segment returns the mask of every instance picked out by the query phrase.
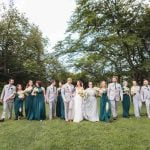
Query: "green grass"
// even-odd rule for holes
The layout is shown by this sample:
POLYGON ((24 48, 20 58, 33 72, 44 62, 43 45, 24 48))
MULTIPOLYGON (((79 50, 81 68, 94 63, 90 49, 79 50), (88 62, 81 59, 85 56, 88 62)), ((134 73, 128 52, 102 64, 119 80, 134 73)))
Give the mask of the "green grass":
MULTIPOLYGON (((18 121, 12 120, 7 120, 3 123, 0 123, 0 150, 150 150, 150 120, 146 118, 145 113, 145 106, 143 107, 142 114, 143 115, 141 119, 137 119, 132 115, 130 119, 123 119, 121 116, 122 109, 120 104, 119 111, 119 118, 117 121, 110 123, 102 123, 104 122, 95 123, 84 121, 78 124, 72 123, 66 123, 65 121, 57 119, 50 121, 49 120, 41 122, 35 121, 30 121, 22 120, 18 121)), ((131 114, 133 115, 133 109, 131 109, 131 114)), ((0 111, 2 111, 2 106, 0 106, 0 111)))

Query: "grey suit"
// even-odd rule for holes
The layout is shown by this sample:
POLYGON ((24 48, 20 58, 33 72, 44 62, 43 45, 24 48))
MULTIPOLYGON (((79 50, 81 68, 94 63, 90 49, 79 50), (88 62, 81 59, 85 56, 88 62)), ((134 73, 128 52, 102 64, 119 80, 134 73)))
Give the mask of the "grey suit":
POLYGON ((144 103, 145 101, 147 112, 148 118, 150 118, 150 86, 142 86, 140 94, 141 95, 141 99, 144 103))
POLYGON ((74 102, 73 95, 75 91, 75 89, 73 85, 71 83, 70 86, 67 82, 64 86, 63 84, 62 91, 62 95, 64 103, 65 113, 65 119, 66 121, 71 120, 73 120, 74 115, 73 106, 74 105, 73 102, 74 102))
POLYGON ((56 116, 56 110, 55 112, 56 108, 56 105, 57 91, 56 87, 52 85, 51 84, 48 88, 47 86, 46 95, 46 99, 49 104, 49 119, 51 119, 56 116))
POLYGON ((6 85, 5 85, 2 91, 1 95, 1 99, 3 102, 3 112, 1 118, 4 119, 6 115, 6 112, 8 114, 8 118, 11 118, 12 117, 12 113, 13 103, 16 91, 16 87, 13 85, 8 84, 6 85))
POLYGON ((109 99, 111 104, 111 108, 112 114, 114 118, 117 117, 117 112, 118 102, 121 98, 122 101, 123 97, 123 92, 120 84, 118 83, 110 83, 108 86, 108 93, 107 91, 108 97, 109 99))

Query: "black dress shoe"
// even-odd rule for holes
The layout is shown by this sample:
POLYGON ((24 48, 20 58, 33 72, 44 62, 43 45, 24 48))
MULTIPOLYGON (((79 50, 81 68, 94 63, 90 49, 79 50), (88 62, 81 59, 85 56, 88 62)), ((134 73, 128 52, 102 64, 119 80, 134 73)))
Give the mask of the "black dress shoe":
POLYGON ((2 118, 1 120, 0 118, 0 122, 4 122, 4 118, 2 118))
POLYGON ((113 120, 117 120, 117 117, 114 117, 113 120))

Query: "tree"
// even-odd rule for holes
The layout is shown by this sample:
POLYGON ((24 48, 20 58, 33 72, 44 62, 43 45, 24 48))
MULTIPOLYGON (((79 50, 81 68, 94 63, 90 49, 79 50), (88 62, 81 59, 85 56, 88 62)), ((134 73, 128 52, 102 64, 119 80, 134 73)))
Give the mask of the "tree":
POLYGON ((130 76, 142 82, 143 78, 149 77, 149 73, 150 69, 149 64, 150 53, 148 49, 148 44, 147 44, 150 40, 150 34, 148 34, 150 30, 149 13, 150 8, 145 6, 144 3, 138 2, 135 0, 103 0, 99 1, 83 0, 78 0, 76 9, 72 16, 70 20, 68 29, 66 32, 67 36, 63 41, 59 41, 55 47, 56 55, 60 57, 60 56, 64 55, 71 56, 71 61, 75 60, 76 67, 82 71, 86 71, 90 75, 95 76, 95 78, 111 74, 110 72, 119 76, 125 75, 126 76, 130 76))

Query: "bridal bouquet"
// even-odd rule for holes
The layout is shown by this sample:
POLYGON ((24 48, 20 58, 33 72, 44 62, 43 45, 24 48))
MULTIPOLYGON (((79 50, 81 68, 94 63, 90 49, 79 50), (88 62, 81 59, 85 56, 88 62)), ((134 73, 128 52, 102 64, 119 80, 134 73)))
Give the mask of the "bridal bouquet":
POLYGON ((96 92, 96 96, 98 96, 100 91, 100 88, 96 87, 94 87, 94 89, 96 92))
POLYGON ((124 93, 129 93, 129 88, 126 86, 124 86, 123 89, 124 93))
POLYGON ((81 97, 85 97, 86 95, 86 93, 84 89, 83 88, 79 90, 78 93, 81 97))
POLYGON ((137 91, 137 88, 134 86, 132 86, 131 89, 131 93, 132 95, 136 95, 137 91))
POLYGON ((18 95, 19 100, 20 99, 24 99, 25 97, 23 90, 22 92, 19 92, 18 95))

